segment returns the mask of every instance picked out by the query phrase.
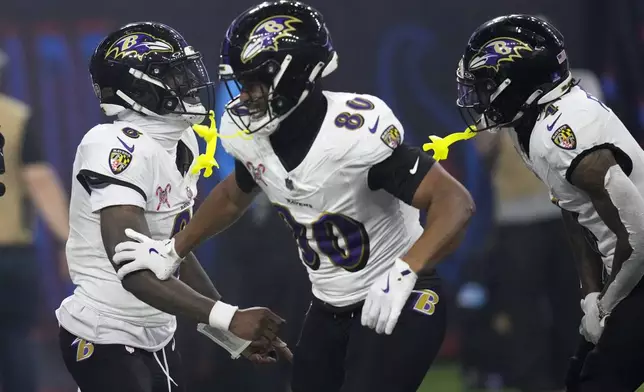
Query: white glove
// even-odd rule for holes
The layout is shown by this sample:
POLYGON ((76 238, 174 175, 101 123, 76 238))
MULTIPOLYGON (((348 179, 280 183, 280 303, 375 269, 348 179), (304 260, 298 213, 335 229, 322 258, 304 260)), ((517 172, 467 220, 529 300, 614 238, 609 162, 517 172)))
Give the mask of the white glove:
POLYGON ((411 269, 407 263, 401 259, 397 258, 392 269, 377 279, 371 287, 364 304, 362 311, 361 321, 362 325, 374 329, 379 334, 385 333, 391 335, 404 306, 414 287, 417 280, 417 276, 411 269))
POLYGON ((128 241, 119 243, 115 248, 115 254, 113 258, 113 262, 118 265, 131 261, 121 266, 117 273, 118 277, 122 280, 126 275, 132 272, 145 269, 151 270, 159 280, 165 280, 169 279, 179 266, 183 259, 179 257, 174 247, 174 239, 158 240, 154 240, 146 236, 131 229, 125 229, 126 236, 136 241, 128 241))
POLYGON ((603 331, 605 323, 605 317, 601 319, 598 303, 599 292, 594 292, 589 294, 583 299, 581 301, 581 307, 584 313, 581 321, 580 332, 589 343, 597 344, 603 331))

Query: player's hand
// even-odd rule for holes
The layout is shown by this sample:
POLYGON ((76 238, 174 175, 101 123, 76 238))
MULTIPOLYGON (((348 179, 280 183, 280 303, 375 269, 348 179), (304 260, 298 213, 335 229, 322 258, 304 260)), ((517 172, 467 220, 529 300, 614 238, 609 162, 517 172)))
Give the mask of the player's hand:
POLYGON ((246 350, 241 354, 255 364, 268 364, 277 362, 280 358, 284 358, 290 363, 292 363, 293 354, 284 342, 277 337, 274 341, 270 342, 265 338, 260 338, 260 340, 252 342, 246 350))
POLYGON ((413 272, 407 263, 401 259, 397 258, 391 270, 376 280, 370 289, 364 304, 362 311, 361 321, 362 325, 374 329, 379 334, 385 333, 389 335, 392 333, 404 306, 415 285, 418 276, 413 272))
POLYGON ((282 324, 284 324, 285 320, 273 313, 270 309, 262 307, 255 307, 236 311, 230 323, 228 330, 240 338, 245 340, 256 341, 263 337, 271 342, 275 340, 282 324))
POLYGON ((273 346, 276 354, 277 354, 277 358, 282 358, 286 359, 289 363, 293 363, 293 354, 285 342, 283 342, 278 336, 272 343, 273 346))
POLYGON ((153 272, 159 280, 167 280, 176 270, 179 266, 182 260, 176 252, 174 245, 174 239, 169 239, 161 241, 152 239, 131 229, 125 229, 126 236, 135 241, 120 242, 115 248, 115 254, 113 258, 114 263, 121 266, 117 272, 118 277, 122 280, 129 273, 140 270, 147 269, 153 272))
POLYGON ((581 321, 580 332, 587 341, 596 345, 600 338, 603 331, 605 319, 601 319, 598 304, 598 300, 599 292, 594 292, 589 294, 583 299, 581 301, 581 307, 584 313, 581 321))

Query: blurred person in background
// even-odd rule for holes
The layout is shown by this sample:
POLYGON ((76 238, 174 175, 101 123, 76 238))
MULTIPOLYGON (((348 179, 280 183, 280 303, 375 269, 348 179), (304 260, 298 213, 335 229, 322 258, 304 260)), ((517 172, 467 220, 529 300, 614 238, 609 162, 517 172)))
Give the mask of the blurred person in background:
MULTIPOLYGON (((551 201, 560 208, 577 266, 583 299, 581 303, 583 314, 579 331, 583 338, 565 380, 567 390, 587 392, 601 391, 632 392, 644 382, 644 375, 641 370, 644 365, 644 330, 641 325, 644 308, 644 283, 640 280, 644 274, 644 152, 613 111, 591 94, 579 87, 570 70, 563 37, 552 24, 530 15, 508 15, 485 22, 472 34, 457 69, 458 104, 476 125, 477 131, 505 132, 510 134, 514 147, 527 167, 549 187, 551 201)), ((517 261, 543 244, 537 239, 517 255, 517 261)), ((522 306, 532 312, 539 312, 539 303, 524 301, 522 306)), ((552 284, 559 278, 555 271, 543 284, 552 284)), ((529 355, 532 348, 521 347, 529 355)))
MULTIPOLYGON (((0 197, 0 384, 3 392, 36 392, 38 384, 35 353, 29 335, 36 321, 39 308, 40 282, 39 268, 32 231, 33 219, 27 200, 34 206, 57 241, 60 248, 60 270, 65 272, 67 268, 64 256, 64 245, 69 233, 67 196, 55 171, 44 159, 37 121, 31 109, 26 104, 4 94, 0 94, 0 131, 5 138, 4 157, 6 172, 0 176, 0 181, 6 185, 6 193, 0 197)), ((3 68, 9 60, 4 52, 0 50, 0 78, 3 68)))
MULTIPOLYGON (((481 295, 487 298, 486 305, 478 311, 469 311, 465 323, 477 323, 482 330, 476 333, 486 333, 489 344, 498 349, 492 350, 480 350, 474 367, 482 370, 466 369, 479 386, 505 384, 526 391, 549 391, 563 388, 568 358, 573 354, 576 345, 579 321, 583 313, 578 305, 578 280, 560 209, 551 202, 548 189, 523 163, 514 146, 509 132, 483 132, 474 139, 476 147, 492 172, 495 197, 496 240, 485 258, 478 261, 479 266, 470 269, 478 271, 463 289, 459 298, 470 297, 476 293, 475 284, 482 285, 481 295), (524 303, 532 303, 536 306, 527 308, 524 303), (496 369, 489 367, 492 361, 496 364, 496 369)), ((582 88, 602 101, 603 95, 599 79, 592 71, 585 69, 571 69, 572 74, 582 88)), ((485 343, 466 338, 464 350, 468 352, 477 351, 477 346, 485 343)))

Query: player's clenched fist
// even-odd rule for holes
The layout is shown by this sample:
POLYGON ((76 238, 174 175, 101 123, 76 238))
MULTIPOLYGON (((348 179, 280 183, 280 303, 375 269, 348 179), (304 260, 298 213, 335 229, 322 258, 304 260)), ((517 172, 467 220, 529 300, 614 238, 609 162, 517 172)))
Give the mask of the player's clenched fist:
POLYGON ((229 331, 241 338, 246 340, 255 341, 265 336, 269 341, 273 341, 278 333, 281 326, 286 321, 273 313, 270 309, 262 307, 255 307, 236 311, 230 323, 229 331))

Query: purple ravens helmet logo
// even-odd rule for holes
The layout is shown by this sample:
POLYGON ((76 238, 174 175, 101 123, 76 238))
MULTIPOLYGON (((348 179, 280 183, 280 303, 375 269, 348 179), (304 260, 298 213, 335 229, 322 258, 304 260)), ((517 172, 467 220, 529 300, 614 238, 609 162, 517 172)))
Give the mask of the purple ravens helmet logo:
POLYGON ((498 72, 500 63, 505 62, 511 62, 518 58, 522 58, 522 51, 526 51, 530 52, 534 50, 527 44, 515 38, 503 37, 499 37, 487 42, 470 61, 468 67, 469 72, 482 68, 491 68, 498 72))
POLYGON ((260 53, 269 50, 278 51, 279 42, 282 38, 287 37, 297 29, 292 25, 295 23, 302 23, 302 21, 292 16, 282 15, 277 15, 266 19, 257 24, 250 33, 248 41, 242 50, 241 59, 242 63, 247 63, 260 53))
POLYGON ((174 52, 172 45, 165 41, 146 33, 139 32, 128 34, 119 39, 110 46, 105 55, 105 58, 121 59, 132 56, 142 61, 144 57, 150 54, 163 52, 170 53, 174 52))

